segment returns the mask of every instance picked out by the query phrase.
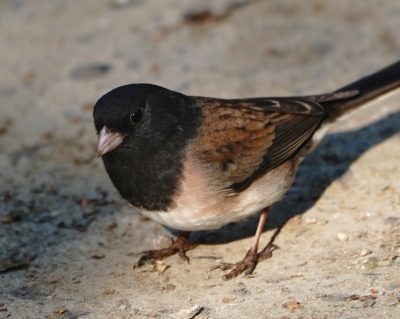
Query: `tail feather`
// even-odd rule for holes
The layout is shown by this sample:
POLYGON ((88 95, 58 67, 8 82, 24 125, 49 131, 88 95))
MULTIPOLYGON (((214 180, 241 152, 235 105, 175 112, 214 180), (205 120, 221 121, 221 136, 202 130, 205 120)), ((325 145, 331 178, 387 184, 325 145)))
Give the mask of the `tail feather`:
POLYGON ((323 103, 330 110, 329 119, 333 120, 350 111, 366 103, 375 99, 384 97, 387 93, 391 93, 399 89, 400 91, 400 61, 395 63, 373 74, 360 79, 333 92, 333 94, 347 94, 350 96, 344 99, 328 101, 324 101, 323 103), (359 93, 352 96, 347 92, 357 92, 359 93))

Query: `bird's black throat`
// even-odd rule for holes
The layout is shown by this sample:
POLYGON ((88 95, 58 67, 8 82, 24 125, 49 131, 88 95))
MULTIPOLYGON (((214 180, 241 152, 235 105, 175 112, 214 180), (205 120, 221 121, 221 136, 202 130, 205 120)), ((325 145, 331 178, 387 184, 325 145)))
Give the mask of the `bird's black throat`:
MULTIPOLYGON (((185 151, 188 144, 195 135, 201 123, 201 110, 196 107, 191 107, 183 112, 179 111, 175 114, 176 124, 168 129, 142 136, 136 136, 113 151, 103 156, 103 162, 110 178, 122 197, 136 207, 152 211, 167 211, 174 206, 174 197, 178 194, 183 172, 183 162, 185 158, 185 151)), ((157 122, 151 130, 158 131, 157 122)), ((156 117, 162 117, 161 113, 156 117)))

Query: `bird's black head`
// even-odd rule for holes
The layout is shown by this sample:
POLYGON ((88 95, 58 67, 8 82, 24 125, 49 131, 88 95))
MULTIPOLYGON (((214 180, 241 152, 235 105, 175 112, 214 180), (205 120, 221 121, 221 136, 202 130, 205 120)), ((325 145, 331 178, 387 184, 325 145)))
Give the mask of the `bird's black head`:
POLYGON ((134 130, 135 124, 140 122, 143 118, 143 114, 148 98, 155 93, 165 90, 162 88, 157 86, 145 84, 133 84, 129 85, 126 85, 113 89, 98 100, 95 106, 93 114, 95 126, 98 134, 104 126, 111 130, 127 134, 134 130))
POLYGON ((190 99, 182 94, 168 90, 159 86, 148 84, 131 84, 116 88, 106 94, 99 99, 94 108, 93 116, 96 130, 99 135, 98 155, 102 156, 118 147, 130 144, 137 144, 135 140, 140 139, 149 139, 153 144, 160 142, 165 141, 180 130, 183 130, 183 126, 193 126, 194 122, 190 123, 191 113, 195 110, 191 105, 190 99))
POLYGON ((135 205, 149 209, 160 208, 171 204, 173 193, 177 190, 184 159, 184 149, 191 139, 195 136, 201 121, 201 111, 193 102, 192 98, 186 96, 155 85, 145 84, 131 84, 116 88, 99 99, 95 106, 93 115, 96 129, 99 136, 98 149, 98 155, 102 157, 107 171, 112 181, 123 197, 135 205))

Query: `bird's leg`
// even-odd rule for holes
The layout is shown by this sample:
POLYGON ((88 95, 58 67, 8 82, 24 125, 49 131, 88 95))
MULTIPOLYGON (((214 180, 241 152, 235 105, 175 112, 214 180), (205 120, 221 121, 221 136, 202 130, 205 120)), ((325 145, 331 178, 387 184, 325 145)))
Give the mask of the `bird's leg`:
POLYGON ((170 246, 164 249, 156 250, 145 251, 139 254, 143 256, 139 260, 134 266, 135 269, 149 263, 153 263, 157 260, 160 260, 175 254, 178 253, 181 259, 186 260, 189 264, 189 259, 186 254, 186 250, 187 251, 195 247, 195 244, 190 243, 189 240, 190 232, 182 232, 179 237, 175 240, 173 240, 170 246))
POLYGON ((272 256, 272 252, 277 248, 275 245, 269 245, 258 254, 258 246, 260 238, 269 215, 269 208, 265 208, 260 215, 259 221, 252 245, 246 254, 244 258, 240 262, 234 263, 223 263, 212 268, 212 270, 217 269, 226 270, 230 270, 230 272, 224 275, 222 279, 227 280, 233 278, 237 276, 243 272, 245 272, 245 275, 251 275, 259 261, 263 260, 272 256))

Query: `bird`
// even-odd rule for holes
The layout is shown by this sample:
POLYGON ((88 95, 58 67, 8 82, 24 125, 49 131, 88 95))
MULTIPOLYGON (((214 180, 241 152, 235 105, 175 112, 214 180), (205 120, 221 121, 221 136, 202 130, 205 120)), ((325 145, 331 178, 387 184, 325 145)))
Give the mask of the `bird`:
POLYGON ((222 263, 214 267, 224 271, 223 279, 227 280, 242 274, 251 275, 259 261, 270 257, 277 246, 271 245, 262 250, 258 249, 260 237, 267 222, 271 205, 280 200, 291 186, 300 163, 311 152, 337 119, 368 102, 394 94, 400 87, 400 60, 374 73, 330 93, 317 95, 282 97, 259 97, 235 99, 227 99, 185 95, 154 84, 141 83, 124 85, 111 90, 98 100, 93 109, 94 124, 98 137, 97 156, 102 158, 106 172, 121 196, 145 216, 165 226, 180 231, 179 237, 166 248, 143 252, 136 267, 177 254, 189 262, 186 252, 195 246, 189 240, 190 232, 216 229, 259 213, 259 220, 252 243, 242 260, 235 263, 222 263))

